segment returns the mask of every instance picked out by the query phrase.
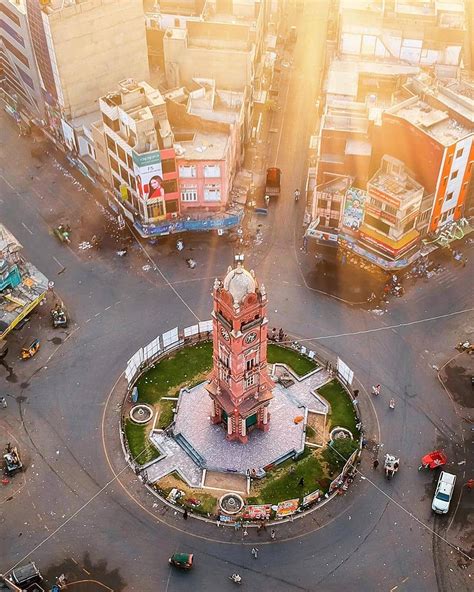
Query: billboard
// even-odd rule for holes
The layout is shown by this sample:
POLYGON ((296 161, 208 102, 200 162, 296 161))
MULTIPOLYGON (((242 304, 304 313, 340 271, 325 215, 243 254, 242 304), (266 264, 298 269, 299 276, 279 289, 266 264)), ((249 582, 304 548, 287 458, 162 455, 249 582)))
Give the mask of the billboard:
POLYGON ((162 164, 160 151, 156 150, 143 154, 137 154, 134 150, 132 153, 133 167, 137 186, 137 190, 142 201, 148 202, 152 200, 164 199, 164 190, 162 186, 163 178, 162 164))
POLYGON ((245 505, 243 512, 243 518, 250 520, 269 520, 271 512, 271 508, 272 508, 270 504, 266 504, 264 505, 245 505))
POLYGON ((279 519, 293 514, 298 510, 299 504, 299 498, 294 498, 296 499, 287 500, 279 503, 277 508, 276 515, 279 519))
POLYGON ((346 192, 342 224, 345 228, 357 232, 362 224, 365 204, 367 197, 367 193, 364 191, 354 187, 350 187, 346 192))
POLYGON ((315 490, 315 491, 305 496, 302 501, 302 506, 306 506, 316 501, 320 498, 321 494, 320 490, 315 490))

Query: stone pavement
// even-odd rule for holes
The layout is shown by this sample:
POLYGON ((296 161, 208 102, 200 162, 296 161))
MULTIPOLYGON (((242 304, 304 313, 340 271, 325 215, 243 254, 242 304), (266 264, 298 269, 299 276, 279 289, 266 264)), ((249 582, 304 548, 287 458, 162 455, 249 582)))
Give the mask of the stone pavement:
POLYGON ((320 367, 308 377, 302 379, 298 377, 287 367, 281 364, 274 364, 274 376, 281 376, 283 371, 284 374, 289 374, 296 382, 286 389, 286 393, 297 405, 307 407, 309 411, 328 415, 330 410, 329 406, 326 402, 315 395, 314 392, 332 379, 330 373, 324 369, 320 367))
POLYGON ((294 418, 304 414, 305 410, 285 395, 285 389, 277 383, 274 389, 274 397, 270 405, 270 430, 266 433, 256 429, 249 434, 249 442, 244 445, 226 440, 224 427, 210 424, 211 400, 202 383, 189 391, 182 391, 175 420, 175 434, 181 434, 205 460, 206 467, 212 470, 244 473, 248 470, 261 468, 272 463, 287 453, 294 451, 302 451, 304 447, 304 439, 303 422, 295 424, 294 418))
POLYGON ((162 456, 146 468, 147 477, 149 482, 154 483, 163 477, 175 471, 179 473, 191 487, 201 487, 202 471, 187 454, 177 443, 174 439, 168 436, 163 432, 155 432, 151 434, 150 439, 155 446, 162 454, 162 456))

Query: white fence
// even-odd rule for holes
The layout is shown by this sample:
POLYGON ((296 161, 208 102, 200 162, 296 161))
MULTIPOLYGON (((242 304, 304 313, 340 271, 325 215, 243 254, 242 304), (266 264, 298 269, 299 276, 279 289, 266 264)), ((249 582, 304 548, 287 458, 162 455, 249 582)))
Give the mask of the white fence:
POLYGON ((133 383, 140 372, 148 363, 151 360, 158 357, 162 354, 182 344, 184 339, 203 334, 212 334, 213 325, 212 320, 209 320, 184 328, 181 337, 178 326, 158 336, 147 345, 137 351, 126 364, 125 375, 129 385, 133 383))

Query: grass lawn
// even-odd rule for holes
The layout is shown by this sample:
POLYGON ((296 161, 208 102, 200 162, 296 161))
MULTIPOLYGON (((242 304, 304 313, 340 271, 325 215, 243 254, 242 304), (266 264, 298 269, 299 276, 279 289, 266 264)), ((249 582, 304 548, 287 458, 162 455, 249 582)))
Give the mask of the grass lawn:
POLYGON ((147 426, 141 426, 134 423, 129 419, 127 419, 125 425, 125 432, 131 454, 138 464, 142 465, 159 457, 160 453, 152 445, 147 438, 147 426))
POLYGON ((139 395, 139 403, 155 404, 164 396, 174 396, 183 386, 204 380, 207 374, 212 369, 212 341, 181 349, 180 350, 159 362, 139 379, 137 384, 139 395))
POLYGON ((164 429, 168 427, 171 423, 173 419, 174 415, 173 409, 174 409, 178 401, 161 400, 159 404, 160 409, 160 413, 157 426, 158 429, 164 429))
POLYGON ((330 429, 337 426, 344 427, 350 430, 356 438, 359 434, 359 430, 356 429, 357 419, 354 410, 354 406, 347 393, 337 380, 333 380, 320 388, 316 391, 323 396, 328 401, 331 406, 330 425, 330 429))
POLYGON ((317 367, 317 363, 310 359, 303 356, 297 352, 269 342, 267 352, 267 356, 268 362, 272 364, 277 363, 282 363, 288 365, 298 376, 303 376, 313 370, 317 367))
POLYGON ((290 461, 291 465, 285 464, 282 468, 278 468, 274 471, 268 474, 266 478, 261 482, 262 486, 256 492, 255 496, 248 498, 248 503, 265 504, 277 504, 281 501, 296 498, 300 498, 318 489, 325 493, 329 485, 330 481, 325 473, 323 466, 314 452, 310 452, 302 460, 296 461, 290 461), (300 478, 304 478, 304 486, 299 485, 300 478))

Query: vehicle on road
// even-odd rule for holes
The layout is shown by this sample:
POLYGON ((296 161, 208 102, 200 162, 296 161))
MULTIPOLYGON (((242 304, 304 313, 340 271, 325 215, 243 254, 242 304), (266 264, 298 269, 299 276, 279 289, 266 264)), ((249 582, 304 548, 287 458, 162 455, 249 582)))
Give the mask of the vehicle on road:
POLYGON ((438 514, 446 514, 449 510, 450 503, 453 495, 456 479, 456 475, 443 471, 442 471, 439 478, 432 503, 432 510, 438 514))
POLYGON ((242 583, 242 579, 240 575, 236 573, 234 573, 228 578, 236 584, 240 585, 242 583))
POLYGON ((180 569, 189 570, 193 567, 193 554, 183 553, 174 553, 168 560, 171 565, 180 569))
POLYGON ((278 198, 280 195, 281 171, 279 168, 273 167, 267 169, 266 176, 265 197, 274 198, 278 198))
POLYGON ((22 590, 30 590, 33 592, 39 592, 45 589, 39 585, 43 582, 43 578, 39 570, 34 562, 29 563, 14 569, 8 579, 11 582, 22 590))
POLYGON ((417 470, 428 469, 432 470, 447 464, 447 457, 441 450, 436 450, 429 453, 422 457, 421 464, 417 470))
POLYGON ((9 442, 6 447, 3 455, 4 463, 4 470, 6 475, 11 476, 23 469, 23 467, 19 453, 17 447, 12 447, 9 442))
POLYGON ((399 468, 400 459, 394 456, 387 453, 385 456, 384 464, 384 468, 386 479, 390 479, 398 472, 399 468))
POLYGON ((67 327, 68 323, 67 315, 66 315, 65 311, 61 305, 57 304, 51 311, 51 316, 53 328, 67 327))
POLYGON ((67 224, 61 224, 56 227, 53 230, 54 235, 60 240, 60 242, 69 244, 70 242, 71 227, 67 224))
POLYGON ((38 351, 40 347, 40 341, 37 337, 28 342, 22 347, 21 352, 21 359, 26 360, 31 358, 35 356, 38 351))

